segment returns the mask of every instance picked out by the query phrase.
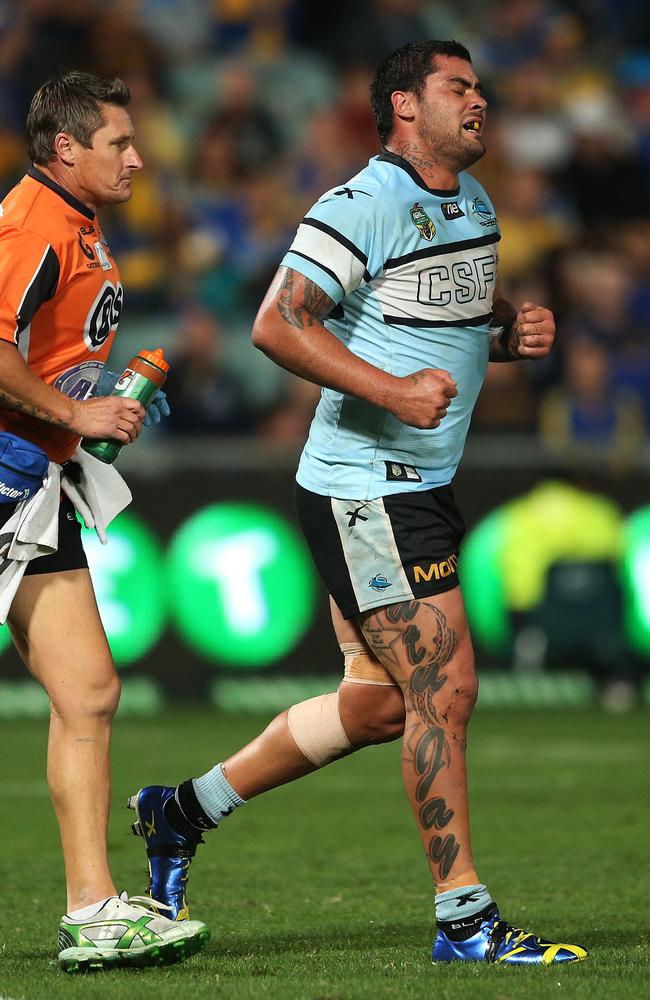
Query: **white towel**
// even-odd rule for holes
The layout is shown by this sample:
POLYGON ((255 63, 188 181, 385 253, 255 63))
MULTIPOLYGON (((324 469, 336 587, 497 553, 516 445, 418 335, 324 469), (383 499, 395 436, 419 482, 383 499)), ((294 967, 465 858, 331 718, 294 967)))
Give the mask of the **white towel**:
POLYGON ((107 544, 106 527, 132 501, 132 494, 122 477, 112 465, 106 464, 78 447, 72 459, 78 465, 80 472, 79 483, 75 482, 64 474, 61 484, 62 490, 69 498, 82 518, 87 528, 94 528, 102 544, 107 544))
POLYGON ((15 595, 30 560, 56 552, 58 545, 58 520, 61 490, 68 496, 88 528, 94 527, 103 545, 107 543, 106 526, 132 501, 131 493, 118 471, 78 448, 72 460, 79 466, 79 482, 75 483, 65 475, 61 476, 62 466, 50 461, 44 485, 33 497, 18 504, 13 514, 0 530, 0 624, 5 622, 15 595))

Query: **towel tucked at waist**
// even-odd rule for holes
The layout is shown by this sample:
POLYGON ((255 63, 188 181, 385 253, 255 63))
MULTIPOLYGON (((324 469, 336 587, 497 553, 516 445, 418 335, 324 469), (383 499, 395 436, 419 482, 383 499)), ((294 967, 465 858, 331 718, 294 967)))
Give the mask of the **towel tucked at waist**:
POLYGON ((10 518, 0 529, 0 623, 5 622, 15 595, 29 560, 54 553, 58 546, 58 516, 61 490, 68 496, 88 528, 94 528, 103 545, 107 543, 106 526, 131 502, 132 496, 125 482, 114 467, 77 448, 69 470, 56 463, 50 462, 44 485, 35 496, 18 504, 10 518))

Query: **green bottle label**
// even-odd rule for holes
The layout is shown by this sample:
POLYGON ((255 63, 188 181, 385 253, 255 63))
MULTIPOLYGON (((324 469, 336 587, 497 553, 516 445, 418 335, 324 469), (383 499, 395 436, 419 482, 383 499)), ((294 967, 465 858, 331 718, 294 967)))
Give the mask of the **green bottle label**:
MULTIPOLYGON (((146 408, 159 387, 156 383, 145 376, 127 367, 117 382, 111 394, 126 398, 136 399, 146 408)), ((82 444, 83 449, 106 464, 112 464, 124 445, 120 442, 113 440, 105 440, 83 439, 82 444)))

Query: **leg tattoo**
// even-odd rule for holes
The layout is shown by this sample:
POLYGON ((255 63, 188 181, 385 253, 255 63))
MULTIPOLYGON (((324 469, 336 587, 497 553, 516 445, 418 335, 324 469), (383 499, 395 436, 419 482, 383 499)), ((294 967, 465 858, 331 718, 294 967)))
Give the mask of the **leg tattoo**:
MULTIPOLYGON (((455 791, 454 758, 459 752, 464 755, 464 740, 451 733, 454 750, 453 756, 447 732, 450 728, 448 700, 442 693, 449 678, 447 668, 458 650, 458 638, 442 610, 428 601, 411 601, 390 606, 365 620, 364 633, 375 655, 387 666, 402 685, 409 718, 404 738, 403 761, 407 786, 412 789, 413 803, 420 825, 428 856, 440 880, 447 878, 462 847, 455 833, 438 834, 451 824, 456 814, 440 791, 447 788, 455 791), (436 781, 438 794, 431 797, 436 781)), ((464 758, 460 764, 464 774, 464 758)))

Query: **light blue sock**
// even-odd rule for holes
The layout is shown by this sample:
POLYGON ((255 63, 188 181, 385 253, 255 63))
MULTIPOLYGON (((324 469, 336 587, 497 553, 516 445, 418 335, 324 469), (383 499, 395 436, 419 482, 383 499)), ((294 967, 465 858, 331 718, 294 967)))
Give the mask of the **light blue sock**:
POLYGON ((245 804, 244 800, 238 795, 226 779, 223 769, 223 764, 219 763, 204 775, 192 779, 193 787, 198 800, 203 810, 214 823, 218 824, 238 807, 245 804))
POLYGON ((437 895, 435 901, 436 919, 438 923, 445 922, 454 922, 470 918, 484 909, 491 903, 492 899, 485 885, 480 884, 460 887, 437 895))

